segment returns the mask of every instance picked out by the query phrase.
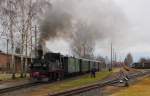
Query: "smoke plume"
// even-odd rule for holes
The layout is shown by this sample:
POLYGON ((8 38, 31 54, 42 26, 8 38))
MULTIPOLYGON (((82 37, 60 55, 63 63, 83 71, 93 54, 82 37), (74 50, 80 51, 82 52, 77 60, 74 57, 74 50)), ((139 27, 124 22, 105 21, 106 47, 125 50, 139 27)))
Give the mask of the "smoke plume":
MULTIPOLYGON (((119 42, 118 41, 117 37, 122 36, 123 36, 125 32, 124 32, 127 26, 127 21, 125 17, 121 12, 118 7, 114 4, 112 0, 53 0, 51 9, 47 11, 49 12, 48 13, 44 18, 44 19, 41 24, 41 35, 40 39, 43 43, 44 42, 51 39, 59 37, 65 37, 64 40, 67 37, 70 38, 71 47, 73 50, 79 46, 81 47, 85 42, 88 43, 87 46, 92 46, 92 50, 88 51, 89 52, 93 52, 97 40, 104 41, 102 40, 108 39, 116 43, 120 43, 120 39, 119 42), (85 26, 84 27, 80 26, 80 25, 84 24, 85 26), (80 45, 75 45, 78 44, 80 45)), ((81 48, 80 52, 83 49, 81 48)))
POLYGON ((68 32, 71 26, 71 14, 68 13, 64 10, 60 8, 57 8, 57 6, 53 5, 49 11, 48 9, 48 13, 42 22, 40 27, 41 31, 40 29, 41 32, 40 37, 40 42, 44 43, 45 42, 50 39, 52 39, 68 32))

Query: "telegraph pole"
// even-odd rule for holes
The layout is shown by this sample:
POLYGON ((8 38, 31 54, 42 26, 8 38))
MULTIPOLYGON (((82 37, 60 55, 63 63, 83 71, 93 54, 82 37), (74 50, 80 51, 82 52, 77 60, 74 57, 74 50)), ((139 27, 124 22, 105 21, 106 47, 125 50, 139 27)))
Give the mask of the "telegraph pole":
POLYGON ((117 52, 115 52, 115 62, 117 62, 117 52))
MULTIPOLYGON (((30 51, 31 49, 30 55, 31 61, 32 63, 32 30, 31 32, 31 48, 30 51)), ((31 30, 31 29, 30 28, 30 30, 31 30)))
POLYGON ((25 60, 24 73, 24 77, 26 77, 27 70, 28 58, 28 47, 27 49, 28 45, 28 32, 26 30, 25 39, 25 60))
POLYGON ((109 71, 112 71, 112 63, 113 59, 112 61, 113 57, 113 53, 112 42, 111 43, 111 61, 109 69, 109 71))
MULTIPOLYGON (((30 10, 29 15, 30 18, 29 21, 30 27, 29 25, 30 30, 29 28, 31 36, 30 40, 31 38, 31 43, 30 41, 31 45, 31 47, 30 51, 31 49, 30 56, 30 64, 32 61, 32 20, 31 22, 32 16, 30 15, 32 15, 30 10)), ((32 0, 30 0, 30 6, 29 7, 31 11, 32 8, 31 3, 32 5, 32 0)))
POLYGON ((9 49, 8 48, 9 44, 8 46, 9 40, 7 36, 7 42, 6 40, 7 44, 7 71, 10 70, 10 65, 8 61, 9 61, 8 51, 9 49))
POLYGON ((11 56, 11 64, 13 69, 12 70, 12 79, 15 79, 16 68, 15 64, 15 60, 13 59, 15 59, 14 54, 14 43, 13 30, 13 18, 12 14, 13 16, 12 11, 13 11, 12 8, 12 1, 10 0, 7 2, 9 7, 10 12, 9 15, 10 24, 10 28, 11 42, 11 53, 12 51, 11 56))
POLYGON ((35 58, 37 54, 36 55, 37 49, 37 26, 35 24, 35 58))
POLYGON ((111 61, 113 61, 112 65, 116 64, 116 58, 117 60, 116 55, 116 51, 113 47, 113 60, 111 61))

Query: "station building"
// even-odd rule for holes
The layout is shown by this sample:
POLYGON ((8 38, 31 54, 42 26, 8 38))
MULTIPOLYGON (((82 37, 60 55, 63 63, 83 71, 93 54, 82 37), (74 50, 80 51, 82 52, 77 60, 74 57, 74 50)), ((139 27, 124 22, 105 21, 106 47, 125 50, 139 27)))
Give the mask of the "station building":
MULTIPOLYGON (((11 60, 12 56, 11 54, 8 54, 4 52, 0 52, 0 72, 12 72, 13 66, 11 63, 11 62, 12 58, 11 60)), ((21 70, 21 56, 19 54, 15 54, 14 57, 14 63, 15 61, 14 65, 15 63, 15 68, 16 72, 20 72, 21 70)), ((27 56, 27 61, 29 65, 31 62, 31 58, 28 58, 27 56)), ((23 57, 23 64, 25 67, 25 57, 23 57)))

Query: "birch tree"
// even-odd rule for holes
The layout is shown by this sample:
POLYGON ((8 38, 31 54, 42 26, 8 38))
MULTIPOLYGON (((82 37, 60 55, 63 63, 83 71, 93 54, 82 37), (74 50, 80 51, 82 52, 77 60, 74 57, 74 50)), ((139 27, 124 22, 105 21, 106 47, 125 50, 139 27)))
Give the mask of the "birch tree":
POLYGON ((20 14, 20 22, 21 22, 19 27, 21 31, 20 30, 21 36, 21 42, 22 40, 21 46, 22 44, 21 49, 21 64, 22 66, 21 71, 22 69, 21 73, 21 77, 23 77, 23 72, 24 74, 25 78, 26 76, 27 66, 28 62, 27 58, 29 53, 29 48, 31 49, 30 52, 32 51, 32 44, 33 46, 32 37, 33 37, 32 34, 32 29, 35 23, 37 23, 38 19, 38 16, 41 16, 44 12, 43 10, 48 7, 50 3, 48 1, 44 0, 20 0, 18 1, 20 10, 19 10, 18 14, 20 14), (25 54, 26 59, 25 60, 25 64, 23 61, 23 55, 25 54), (26 65, 23 65, 24 64, 26 65))
POLYGON ((27 67, 26 67, 28 63, 27 60, 27 58, 30 51, 31 53, 33 42, 32 43, 32 38, 33 36, 31 35, 33 31, 32 32, 32 28, 35 24, 39 24, 37 22, 42 16, 46 11, 46 8, 48 8, 50 4, 49 0, 0 0, 0 13, 1 17, 0 19, 4 21, 0 22, 4 24, 1 24, 6 26, 4 27, 3 25, 3 30, 4 28, 8 30, 8 35, 6 36, 9 36, 11 43, 11 52, 12 56, 11 65, 13 65, 13 73, 12 77, 15 78, 15 71, 14 54, 14 49, 15 45, 17 48, 19 43, 21 45, 19 46, 21 50, 20 52, 21 60, 21 72, 20 77, 26 76, 27 67), (25 62, 24 64, 23 60, 24 62, 23 58, 26 57, 25 62), (31 49, 29 52, 29 48, 31 49))
POLYGON ((16 14, 17 16, 16 11, 17 7, 16 9, 16 4, 15 0, 3 0, 0 2, 1 6, 0 4, 1 10, 1 14, 3 19, 4 17, 4 22, 8 22, 7 23, 5 27, 7 27, 9 32, 10 39, 11 43, 10 41, 11 45, 11 54, 12 54, 11 58, 12 72, 12 77, 14 80, 16 71, 15 72, 16 69, 15 68, 14 53, 14 36, 15 32, 16 18, 16 14))

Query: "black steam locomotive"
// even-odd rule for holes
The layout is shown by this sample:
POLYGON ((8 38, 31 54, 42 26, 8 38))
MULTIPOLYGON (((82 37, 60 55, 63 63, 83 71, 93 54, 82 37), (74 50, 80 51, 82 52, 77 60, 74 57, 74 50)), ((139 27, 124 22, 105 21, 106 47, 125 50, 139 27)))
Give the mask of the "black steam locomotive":
POLYGON ((97 70, 95 71, 100 71, 106 68, 105 63, 106 62, 102 61, 91 60, 87 59, 79 58, 64 56, 59 53, 50 53, 52 52, 46 53, 43 57, 42 54, 43 54, 42 50, 38 50, 38 57, 33 59, 33 61, 30 67, 30 74, 31 78, 38 80, 43 80, 41 79, 47 78, 47 80, 52 81, 60 79, 58 80, 60 80, 67 77, 84 74, 90 72, 93 68, 97 70))

